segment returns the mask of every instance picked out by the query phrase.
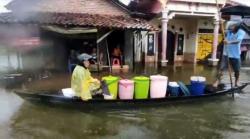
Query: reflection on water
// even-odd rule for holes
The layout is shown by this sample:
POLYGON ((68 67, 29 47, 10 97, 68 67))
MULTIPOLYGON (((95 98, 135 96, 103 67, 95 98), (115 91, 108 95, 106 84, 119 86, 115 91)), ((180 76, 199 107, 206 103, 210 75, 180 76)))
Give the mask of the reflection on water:
POLYGON ((23 100, 14 94, 9 92, 6 92, 6 90, 0 88, 0 122, 0 138, 3 139, 7 138, 6 139, 10 137, 10 135, 12 128, 10 126, 11 118, 19 109, 23 101, 23 100))
POLYGON ((222 138, 230 133, 232 134, 239 133, 247 133, 248 131, 250 119, 248 117, 249 114, 241 116, 243 115, 233 110, 238 109, 234 106, 234 102, 229 100, 229 98, 207 103, 197 103, 189 105, 176 105, 168 106, 165 108, 147 108, 134 110, 104 111, 82 112, 48 107, 46 106, 38 106, 27 103, 26 102, 13 119, 13 123, 11 123, 12 133, 12 137, 16 138, 20 137, 25 138, 33 137, 38 138, 79 138, 85 136, 92 138, 159 138, 163 138, 167 137, 172 138, 222 138))
MULTIPOLYGON (((1 106, 0 117, 0 138, 19 138, 23 139, 32 138, 40 139, 49 138, 61 138, 65 139, 80 138, 96 138, 100 139, 133 138, 145 139, 158 138, 160 139, 165 138, 189 138, 205 138, 209 139, 214 138, 233 138, 250 138, 250 108, 249 104, 250 98, 250 86, 244 90, 245 94, 238 94, 234 100, 228 96, 213 100, 186 104, 172 104, 165 107, 136 109, 118 110, 82 111, 72 110, 41 105, 35 105, 25 101, 23 102, 16 96, 10 93, 1 92, 0 102, 1 106)), ((200 66, 196 68, 192 66, 184 67, 172 67, 168 69, 158 69, 159 73, 164 74, 169 76, 170 80, 184 80, 188 82, 190 76, 194 74, 208 77, 208 82, 212 82, 213 76, 216 72, 211 69, 200 66)), ((241 75, 242 81, 249 81, 249 71, 244 70, 241 75)), ((152 73, 154 70, 150 68, 142 72, 147 75, 152 73)), ((64 85, 56 85, 56 89, 64 85)), ((224 76, 224 80, 228 81, 227 76, 224 76)), ((41 86, 45 87, 45 83, 41 86)))

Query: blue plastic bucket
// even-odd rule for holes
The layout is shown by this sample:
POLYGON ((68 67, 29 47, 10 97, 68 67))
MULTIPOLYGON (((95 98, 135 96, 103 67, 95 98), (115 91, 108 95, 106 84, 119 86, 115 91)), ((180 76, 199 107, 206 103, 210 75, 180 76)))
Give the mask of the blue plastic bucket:
POLYGON ((170 96, 179 96, 179 91, 180 93, 179 87, 175 87, 169 86, 169 90, 170 96))
POLYGON ((170 96, 179 96, 180 92, 180 88, 178 84, 175 82, 170 82, 168 88, 169 88, 169 92, 170 96))
POLYGON ((190 86, 191 95, 197 96, 202 95, 204 94, 205 86, 205 80, 204 79, 206 78, 204 78, 201 80, 198 79, 201 77, 197 77, 195 80, 194 76, 192 79, 191 77, 191 88, 190 86))

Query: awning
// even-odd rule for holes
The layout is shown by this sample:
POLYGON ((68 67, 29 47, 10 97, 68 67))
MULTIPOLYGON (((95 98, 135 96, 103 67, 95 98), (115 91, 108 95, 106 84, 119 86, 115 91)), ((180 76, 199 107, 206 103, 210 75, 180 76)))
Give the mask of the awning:
POLYGON ((235 15, 246 16, 250 16, 250 7, 242 5, 236 5, 238 6, 233 6, 225 7, 221 9, 221 13, 224 15, 235 15))

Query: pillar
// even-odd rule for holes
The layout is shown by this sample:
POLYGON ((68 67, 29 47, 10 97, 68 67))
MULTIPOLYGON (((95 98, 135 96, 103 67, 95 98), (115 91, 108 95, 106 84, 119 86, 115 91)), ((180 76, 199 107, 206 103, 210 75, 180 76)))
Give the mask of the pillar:
POLYGON ((213 66, 217 66, 218 65, 218 61, 219 61, 216 56, 217 54, 218 39, 219 35, 219 17, 218 19, 217 14, 214 21, 214 25, 213 40, 213 45, 212 54, 210 59, 208 59, 209 61, 209 65, 213 66))
POLYGON ((167 62, 168 62, 166 58, 167 44, 167 34, 168 18, 168 11, 165 7, 164 10, 162 12, 162 52, 161 56, 162 54, 161 65, 163 66, 167 66, 167 62))

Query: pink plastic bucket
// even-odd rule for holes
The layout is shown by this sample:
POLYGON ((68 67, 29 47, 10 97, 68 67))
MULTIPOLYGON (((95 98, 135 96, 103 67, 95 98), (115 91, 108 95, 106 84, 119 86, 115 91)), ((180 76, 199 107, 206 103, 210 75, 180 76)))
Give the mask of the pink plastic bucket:
POLYGON ((119 98, 122 99, 133 99, 134 93, 134 81, 125 79, 121 80, 119 82, 119 98))
POLYGON ((150 86, 150 98, 164 98, 166 95, 167 89, 168 77, 159 75, 152 75, 154 76, 150 76, 150 81, 151 79, 150 86))

